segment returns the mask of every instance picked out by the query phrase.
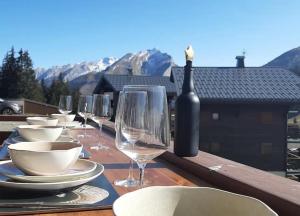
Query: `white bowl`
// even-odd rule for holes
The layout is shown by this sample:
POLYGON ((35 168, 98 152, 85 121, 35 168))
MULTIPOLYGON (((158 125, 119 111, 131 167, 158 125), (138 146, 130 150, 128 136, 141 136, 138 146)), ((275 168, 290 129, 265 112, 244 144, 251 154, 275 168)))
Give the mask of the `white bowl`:
POLYGON ((59 126, 51 126, 33 125, 21 125, 17 127, 17 130, 22 137, 28 141, 54 141, 58 139, 58 138, 61 134, 63 130, 63 127, 59 126))
POLYGON ((212 188, 198 187, 170 186, 168 187, 157 186, 153 187, 149 187, 125 194, 116 200, 113 205, 113 211, 116 216, 141 216, 139 215, 148 216, 180 216, 184 215, 195 216, 256 216, 278 216, 275 212, 264 203, 257 199, 212 188))
POLYGON ((75 114, 70 114, 66 115, 62 114, 51 114, 51 117, 54 118, 58 119, 59 124, 60 123, 67 122, 72 122, 75 118, 75 114))
POLYGON ((13 144, 8 146, 10 156, 12 160, 16 167, 17 167, 25 173, 31 175, 57 175, 62 173, 74 164, 77 160, 80 154, 82 149, 82 145, 74 142, 19 142, 21 143, 13 144))
POLYGON ((26 119, 28 124, 31 125, 39 125, 52 126, 56 126, 58 122, 58 119, 46 117, 27 117, 26 119))

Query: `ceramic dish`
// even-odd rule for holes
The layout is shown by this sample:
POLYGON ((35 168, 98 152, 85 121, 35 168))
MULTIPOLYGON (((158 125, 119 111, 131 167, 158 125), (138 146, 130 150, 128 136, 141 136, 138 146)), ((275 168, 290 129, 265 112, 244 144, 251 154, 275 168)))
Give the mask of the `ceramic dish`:
POLYGON ((158 186, 154 187, 148 187, 123 195, 114 202, 113 207, 114 214, 117 216, 151 216, 155 215, 164 216, 183 216, 181 215, 198 216, 204 215, 219 216, 278 216, 274 211, 265 204, 259 200, 254 198, 233 193, 217 189, 204 187, 165 186, 158 186))
POLYGON ((58 122, 58 119, 46 117, 27 117, 26 120, 29 125, 35 125, 52 126, 56 126, 58 122))
POLYGON ((59 123, 58 122, 58 126, 64 126, 62 127, 66 126, 68 128, 77 128, 81 127, 81 122, 77 121, 71 121, 73 122, 59 123))
POLYGON ((76 115, 74 114, 70 114, 66 115, 62 114, 51 114, 51 117, 54 118, 58 119, 58 121, 59 123, 70 122, 74 121, 76 115))
POLYGON ((78 143, 74 142, 20 142, 8 146, 9 154, 12 160, 16 167, 17 167, 25 173, 31 175, 57 175, 62 173, 72 166, 77 161, 82 150, 82 145, 78 143))
POLYGON ((55 176, 30 176, 26 175, 21 171, 13 164, 11 160, 4 162, 0 165, 0 173, 14 180, 22 182, 38 182, 42 183, 49 182, 60 182, 70 180, 75 180, 83 177, 94 171, 96 169, 97 163, 87 160, 79 159, 72 167, 63 173, 59 175, 55 176))
POLYGON ((32 125, 21 125, 17 127, 17 129, 18 133, 25 139, 28 141, 52 141, 52 142, 58 139, 58 138, 61 134, 63 130, 63 127, 59 126, 52 126, 32 125))
MULTIPOLYGON (((14 189, 32 190, 37 191, 55 191, 64 189, 68 188, 72 188, 86 183, 96 178, 103 173, 104 169, 104 166, 98 163, 95 169, 95 170, 77 179, 68 180, 60 182, 42 183, 28 183, 10 181, 12 180, 8 177, 7 177, 0 173, 0 186, 7 188, 14 189)), ((0 162, 1 165, 4 162, 0 162)))

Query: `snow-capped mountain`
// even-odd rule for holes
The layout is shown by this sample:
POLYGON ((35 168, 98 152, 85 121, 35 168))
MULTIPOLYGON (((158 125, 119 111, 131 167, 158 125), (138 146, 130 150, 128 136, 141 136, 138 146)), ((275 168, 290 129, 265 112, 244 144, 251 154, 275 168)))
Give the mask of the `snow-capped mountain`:
POLYGON ((163 53, 156 49, 141 51, 135 54, 129 53, 125 55, 110 66, 105 70, 105 73, 116 74, 124 74, 139 75, 162 76, 170 76, 171 68, 174 64, 171 56, 166 53, 163 53))
POLYGON ((171 56, 156 49, 151 49, 149 50, 141 51, 135 54, 130 53, 126 54, 119 59, 113 57, 100 59, 99 61, 95 62, 84 62, 77 64, 71 64, 60 66, 54 66, 48 69, 44 69, 40 68, 35 69, 37 79, 40 80, 44 79, 46 84, 50 85, 53 79, 57 78, 61 73, 64 80, 69 82, 70 89, 80 89, 81 93, 92 93, 100 78, 100 73, 119 74, 144 75, 159 76, 169 76, 171 71, 171 67, 175 65, 171 56))
MULTIPOLYGON (((163 53, 156 49, 141 51, 135 54, 129 53, 125 55, 108 67, 103 71, 101 73, 118 74, 142 75, 157 76, 169 76, 171 72, 171 67, 175 65, 171 56, 165 53, 163 53)), ((91 94, 96 86, 100 78, 100 73, 94 73, 90 73, 79 77, 70 82, 70 88, 80 88, 80 92, 83 94, 91 94)))
POLYGON ((48 69, 40 68, 35 69, 37 79, 40 80, 44 79, 45 83, 49 86, 54 78, 55 80, 61 73, 62 75, 64 80, 67 81, 71 81, 80 76, 91 73, 95 73, 100 72, 104 70, 109 66, 113 64, 117 59, 113 57, 108 57, 110 58, 105 58, 98 60, 100 61, 83 62, 76 64, 69 64, 61 66, 54 66, 48 69))

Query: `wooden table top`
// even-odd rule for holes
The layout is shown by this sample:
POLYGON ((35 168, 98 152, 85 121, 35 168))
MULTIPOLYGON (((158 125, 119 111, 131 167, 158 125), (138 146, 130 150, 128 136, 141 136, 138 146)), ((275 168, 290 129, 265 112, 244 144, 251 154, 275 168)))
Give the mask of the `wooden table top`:
MULTIPOLYGON (((82 141, 83 146, 92 154, 91 160, 104 164, 125 164, 125 167, 129 162, 129 158, 121 152, 117 150, 114 144, 114 137, 112 134, 103 132, 100 138, 98 129, 88 129, 87 131, 89 138, 82 141), (91 146, 90 143, 95 143, 99 140, 104 145, 110 148, 106 150, 102 149, 100 150, 90 149, 91 146)), ((174 166, 161 159, 157 159, 156 162, 159 162, 163 164, 163 166, 156 168, 146 168, 145 173, 145 179, 147 186, 157 185, 164 186, 178 185, 191 186, 212 186, 207 183, 198 178, 197 178, 186 172, 177 168, 174 166)), ((104 172, 105 177, 107 178, 119 195, 138 189, 139 188, 128 188, 115 186, 113 183, 115 179, 125 179, 128 174, 128 169, 118 169, 114 168, 112 169, 106 168, 104 172)), ((42 215, 44 216, 49 215, 53 216, 57 215, 62 216, 77 216, 81 215, 94 216, 110 216, 114 215, 111 209, 107 210, 96 210, 68 212, 59 213, 39 214, 34 215, 42 215)), ((75 137, 77 133, 82 133, 81 129, 75 129, 71 131, 71 132, 75 137)), ((139 170, 135 169, 134 174, 135 177, 138 178, 138 171, 139 170)))

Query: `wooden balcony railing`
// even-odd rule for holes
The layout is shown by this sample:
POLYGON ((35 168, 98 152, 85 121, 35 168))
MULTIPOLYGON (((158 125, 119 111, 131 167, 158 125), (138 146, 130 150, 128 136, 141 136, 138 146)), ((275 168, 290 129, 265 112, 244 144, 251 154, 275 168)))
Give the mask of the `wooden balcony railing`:
MULTIPOLYGON (((216 187, 229 191, 254 197, 263 201, 273 209, 280 215, 288 216, 289 215, 294 216, 300 214, 300 183, 283 177, 279 176, 245 165, 223 158, 204 152, 200 151, 197 157, 178 157, 173 152, 172 144, 171 148, 159 157, 173 164, 177 167, 203 180, 216 187)), ((104 129, 114 134, 114 123, 110 122, 104 125, 104 129)))

